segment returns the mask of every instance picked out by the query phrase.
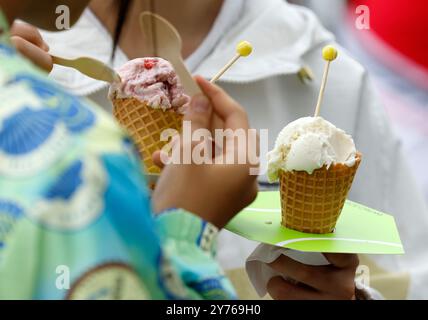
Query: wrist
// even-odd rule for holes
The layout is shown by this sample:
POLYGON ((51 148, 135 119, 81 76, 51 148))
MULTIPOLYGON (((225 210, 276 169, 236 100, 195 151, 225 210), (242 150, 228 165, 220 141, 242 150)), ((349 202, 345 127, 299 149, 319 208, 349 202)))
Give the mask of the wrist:
POLYGON ((152 205, 154 214, 158 215, 163 213, 180 208, 189 212, 205 221, 210 223, 219 229, 223 228, 227 224, 228 220, 224 218, 217 213, 218 210, 212 208, 208 208, 208 202, 203 200, 192 199, 191 203, 184 203, 179 199, 166 199, 162 197, 158 197, 155 193, 152 199, 152 205))

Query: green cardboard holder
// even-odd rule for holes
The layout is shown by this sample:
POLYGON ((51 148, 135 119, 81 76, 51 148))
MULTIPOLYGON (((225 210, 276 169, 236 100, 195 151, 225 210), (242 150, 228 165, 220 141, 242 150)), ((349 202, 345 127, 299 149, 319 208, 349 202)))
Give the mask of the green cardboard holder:
POLYGON ((373 254, 405 254, 396 225, 394 218, 390 215, 383 213, 348 200, 345 204, 333 233, 325 234, 318 234, 304 233, 283 227, 281 223, 281 211, 279 191, 267 191, 259 193, 255 201, 241 212, 227 225, 226 229, 247 239, 281 247, 307 252, 340 253, 373 254))

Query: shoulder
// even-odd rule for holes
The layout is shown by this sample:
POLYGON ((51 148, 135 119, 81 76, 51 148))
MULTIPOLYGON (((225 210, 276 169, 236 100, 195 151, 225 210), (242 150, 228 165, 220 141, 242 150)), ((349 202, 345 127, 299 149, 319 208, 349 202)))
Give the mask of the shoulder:
MULTIPOLYGON (((84 206, 94 209, 99 214, 104 206, 102 198, 107 187, 121 185, 125 183, 132 184, 135 194, 144 189, 142 174, 134 145, 125 132, 120 129, 113 119, 97 106, 70 94, 52 81, 30 72, 23 72, 10 76, 0 88, 0 184, 6 187, 0 190, 0 198, 5 197, 27 207, 27 200, 31 199, 37 203, 41 202, 47 211, 57 210, 76 220, 76 226, 80 225, 79 214, 73 215, 84 206), (7 188, 16 186, 20 192, 9 194, 7 188)), ((38 215, 44 212, 39 206, 34 212, 29 206, 28 209, 38 215)), ((52 222, 60 226, 62 222, 58 219, 52 222)))
POLYGON ((0 164, 0 171, 25 176, 34 174, 51 166, 72 154, 76 157, 80 157, 86 154, 97 156, 110 153, 117 154, 124 154, 122 142, 127 139, 125 133, 100 108, 70 94, 53 82, 36 73, 22 71, 8 76, 0 88, 0 150, 2 157, 0 164), (106 135, 110 139, 103 139, 106 135))

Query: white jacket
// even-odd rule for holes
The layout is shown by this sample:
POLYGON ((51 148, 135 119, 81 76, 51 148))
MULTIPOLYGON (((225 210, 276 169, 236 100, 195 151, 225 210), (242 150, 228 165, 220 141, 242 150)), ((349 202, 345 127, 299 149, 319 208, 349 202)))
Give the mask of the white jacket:
MULTIPOLYGON (((410 172, 399 141, 393 132, 382 107, 373 92, 365 69, 340 48, 339 57, 331 66, 321 114, 325 118, 352 135, 358 149, 363 153, 363 159, 350 195, 350 199, 395 216, 406 252, 404 256, 382 256, 370 257, 370 261, 364 260, 380 278, 378 287, 385 297, 402 298, 406 295, 412 298, 428 298, 428 255, 424 245, 428 237, 428 210, 410 172), (400 295, 394 286, 394 279, 399 287, 400 295)), ((281 0, 245 0, 245 4, 235 24, 221 38, 216 47, 193 72, 210 79, 232 56, 234 45, 243 38, 253 43, 255 50, 252 56, 238 63, 224 75, 219 83, 228 93, 242 104, 248 112, 252 126, 259 129, 269 128, 269 143, 271 148, 278 133, 287 123, 300 117, 311 115, 314 109, 324 64, 320 53, 323 46, 334 41, 333 36, 322 27, 314 15, 306 9, 289 4, 281 0), (309 66, 316 78, 311 83, 303 84, 295 74, 304 66, 309 66)), ((42 33, 51 48, 52 53, 68 57, 91 56, 108 63, 111 55, 111 37, 93 14, 87 11, 73 29, 62 33, 42 33)), ((55 67, 51 75, 75 94, 87 96, 106 108, 111 108, 107 98, 107 85, 90 79, 71 69, 55 67)), ((219 245, 219 259, 226 268, 242 267, 246 257, 255 245, 225 231, 219 245)), ((116 68, 128 60, 122 51, 118 50, 114 64, 116 68)), ((374 279, 371 284, 377 287, 374 279)))

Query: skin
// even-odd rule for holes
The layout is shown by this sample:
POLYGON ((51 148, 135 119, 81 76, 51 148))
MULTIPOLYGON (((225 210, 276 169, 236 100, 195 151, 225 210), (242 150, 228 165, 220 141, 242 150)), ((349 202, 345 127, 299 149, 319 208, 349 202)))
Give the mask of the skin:
POLYGON ((59 5, 67 5, 70 9, 70 24, 73 25, 81 15, 84 9, 88 6, 89 0, 61 0, 39 1, 19 0, 21 1, 9 0, 1 0, 0 4, 10 24, 16 19, 21 19, 30 23, 40 28, 47 30, 56 31, 55 24, 57 17, 55 10, 59 5))
MULTIPOLYGON (((191 211, 221 228, 241 209, 250 203, 256 195, 257 187, 255 176, 248 176, 249 165, 199 165, 192 164, 183 166, 166 165, 153 196, 153 205, 155 212, 174 207, 181 207, 191 211), (185 188, 170 188, 171 185, 187 186, 185 188), (208 189, 211 196, 205 197, 208 189)), ((355 255, 345 254, 324 254, 332 265, 315 267, 304 265, 284 256, 271 263, 270 267, 296 280, 299 284, 292 283, 279 277, 272 278, 268 284, 268 292, 275 299, 355 299, 354 277, 359 258, 355 255)), ((198 47, 209 31, 220 9, 223 0, 202 1, 198 0, 185 0, 179 1, 157 0, 156 12, 164 16, 173 23, 183 37, 183 56, 186 57, 198 47)), ((186 116, 186 120, 192 121, 192 128, 249 128, 248 120, 243 108, 227 95, 223 90, 198 77, 197 81, 205 95, 198 95, 192 99, 190 111, 186 116), (220 123, 213 124, 213 119, 221 118, 220 123)), ((53 30, 55 21, 55 7, 59 4, 68 4, 73 12, 73 20, 76 20, 88 2, 75 0, 43 1, 43 6, 38 2, 22 0, 0 0, 0 5, 5 12, 10 23, 19 18, 39 27, 53 30)), ((52 61, 48 53, 49 48, 35 28, 21 24, 14 24, 12 30, 12 40, 19 51, 48 72, 52 69, 52 61)), ((134 13, 146 8, 143 1, 136 1, 129 20, 125 27, 120 46, 130 58, 144 56, 144 49, 136 39, 139 35, 138 15, 134 13)), ((91 8, 110 32, 114 30, 114 23, 111 19, 111 0, 94 0, 91 4, 91 8)), ((159 166, 162 166, 159 152, 153 155, 159 166)), ((237 152, 234 150, 227 150, 224 152, 237 152)), ((184 144, 177 144, 181 149, 184 144)))
POLYGON ((48 43, 44 42, 40 34, 37 29, 30 25, 25 23, 14 23, 11 29, 11 33, 12 35, 11 40, 14 45, 18 51, 29 59, 35 64, 42 69, 48 72, 52 71, 53 65, 52 57, 49 54, 49 48, 48 43))
MULTIPOLYGON (((245 165, 223 164, 201 164, 181 165, 171 164, 164 167, 162 173, 152 197, 154 204, 153 208, 155 212, 160 212, 176 205, 203 216, 205 220, 213 222, 217 226, 221 228, 238 212, 244 208, 246 203, 250 203, 254 200, 257 193, 257 181, 255 175, 248 175, 251 166, 248 158, 245 165), (166 192, 172 185, 185 187, 175 188, 175 192, 166 192), (207 192, 211 193, 211 190, 216 190, 216 197, 207 196, 207 192), (181 176, 169 174, 172 170, 181 176), (191 197, 191 202, 184 201, 191 197), (176 170, 180 166, 183 170, 176 170), (229 184, 225 188, 225 181, 229 184), (185 184, 179 183, 185 180, 185 184), (222 215, 217 214, 222 211, 222 215)), ((210 128, 214 127, 213 118, 214 113, 221 119, 223 129, 249 129, 249 124, 246 112, 241 106, 217 86, 212 85, 206 80, 200 77, 195 77, 204 94, 193 97, 190 106, 190 111, 185 114, 183 121, 191 121, 193 131, 204 128, 210 128)), ((235 138, 229 138, 231 148, 225 147, 222 151, 225 160, 227 153, 234 153, 237 160, 237 149, 233 142, 235 138)), ((181 140, 176 142, 176 148, 192 149, 199 144, 181 140)), ((258 147, 254 145, 247 145, 248 149, 258 147)), ((219 153, 213 158, 220 157, 219 153)), ((159 161, 158 155, 154 158, 159 161)), ((228 146, 228 141, 223 145, 228 146)))
POLYGON ((283 273, 288 277, 298 282, 297 284, 285 280, 281 277, 273 277, 268 283, 268 291, 272 298, 280 300, 300 300, 304 299, 319 300, 346 300, 355 299, 355 287, 354 280, 356 269, 359 263, 358 256, 351 254, 329 254, 325 253, 324 255, 331 264, 327 266, 310 266, 302 264, 286 256, 282 256, 268 265, 274 270, 283 273))
MULTIPOLYGON (((210 30, 222 6, 223 0, 182 0, 178 1, 162 0, 155 0, 154 12, 164 17, 173 24, 181 36, 183 41, 183 45, 182 56, 186 58, 195 51, 205 38, 210 30)), ((143 41, 135 41, 135 39, 142 39, 143 35, 140 28, 139 19, 139 13, 150 9, 150 0, 134 0, 129 12, 129 16, 123 30, 123 35, 121 38, 119 45, 126 55, 131 59, 147 55, 145 50, 143 41)), ((116 11, 115 0, 92 0, 89 7, 113 36, 116 23, 116 14, 111 14, 116 11)))

